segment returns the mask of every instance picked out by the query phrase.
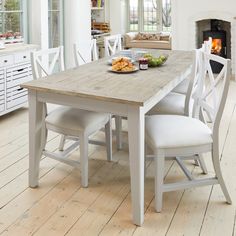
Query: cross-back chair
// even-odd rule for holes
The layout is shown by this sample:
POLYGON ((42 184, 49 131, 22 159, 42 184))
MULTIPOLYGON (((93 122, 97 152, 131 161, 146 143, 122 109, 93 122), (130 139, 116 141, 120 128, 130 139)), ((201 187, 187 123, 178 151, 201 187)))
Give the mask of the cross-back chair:
POLYGON ((146 141, 153 151, 155 160, 155 207, 157 212, 161 212, 162 206, 163 193, 166 192, 195 187, 209 185, 220 184, 221 188, 226 199, 227 203, 231 204, 232 202, 223 178, 220 166, 219 139, 219 127, 228 92, 230 80, 230 60, 222 58, 218 56, 199 51, 201 61, 202 60, 199 80, 194 98, 194 118, 190 117, 173 115, 156 115, 146 117, 146 141), (196 179, 185 166, 185 173, 188 180, 174 183, 164 184, 164 164, 166 159, 172 159, 177 156, 186 157, 196 155, 200 155, 210 151, 216 176, 196 179), (220 63, 223 67, 219 75, 214 75, 210 64, 211 60, 220 63), (206 111, 212 115, 212 129, 205 123, 200 118, 206 111))
POLYGON ((81 65, 81 61, 86 64, 86 63, 90 63, 89 62, 98 60, 97 42, 97 40, 95 39, 91 39, 90 44, 90 52, 89 59, 84 57, 84 55, 82 55, 79 49, 79 47, 78 43, 75 43, 74 46, 74 55, 76 67, 80 66, 81 65))
POLYGON ((113 35, 105 37, 104 39, 105 55, 107 57, 114 55, 118 52, 122 50, 122 48, 121 35, 119 34, 115 35, 113 35))
MULTIPOLYGON (((43 126, 42 145, 42 151, 44 155, 75 167, 80 167, 81 171, 81 182, 83 187, 88 187, 88 150, 89 136, 100 130, 105 126, 106 143, 102 142, 96 142, 91 139, 91 143, 103 145, 107 147, 107 159, 110 161, 112 157, 112 146, 111 135, 110 114, 107 114, 82 110, 64 106, 59 106, 48 114, 45 104, 44 115, 45 117, 43 126), (51 152, 46 149, 47 131, 49 130, 62 135, 60 146, 61 151, 57 152, 51 152), (72 151, 73 151, 80 145, 80 160, 72 160, 68 158, 72 151), (68 148, 64 149, 64 143, 65 139, 73 140, 72 144, 68 148)), ((31 59, 34 79, 38 79, 44 76, 48 76, 52 74, 57 64, 59 72, 64 70, 63 47, 49 49, 37 51, 31 53, 31 59)))

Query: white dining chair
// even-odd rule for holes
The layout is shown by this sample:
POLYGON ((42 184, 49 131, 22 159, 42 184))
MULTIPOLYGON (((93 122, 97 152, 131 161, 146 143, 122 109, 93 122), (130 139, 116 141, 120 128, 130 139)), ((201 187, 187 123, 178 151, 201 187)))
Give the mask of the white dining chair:
MULTIPOLYGON (((171 92, 149 111, 147 115, 155 115, 159 114, 159 115, 163 114, 170 115, 177 115, 192 116, 192 112, 194 108, 193 106, 194 104, 192 97, 195 91, 195 90, 199 76, 199 69, 202 65, 201 66, 201 61, 199 57, 199 51, 205 52, 209 54, 209 50, 206 49, 206 45, 204 44, 203 43, 202 48, 196 50, 195 63, 194 70, 193 68, 193 73, 191 73, 190 78, 188 82, 188 86, 187 93, 185 94, 171 92)), ((200 154, 195 160, 195 164, 200 166, 204 174, 208 173, 206 165, 204 160, 200 154)))
POLYGON ((90 55, 87 57, 83 56, 79 49, 79 44, 77 43, 75 43, 73 47, 74 49, 74 55, 76 67, 79 67, 81 64, 81 62, 85 64, 90 62, 98 60, 98 55, 97 44, 97 40, 95 39, 91 39, 90 44, 90 51, 89 49, 90 55))
POLYGON ((105 37, 104 40, 105 56, 107 57, 115 55, 116 53, 122 50, 122 46, 121 35, 119 34, 115 34, 117 35, 113 35, 105 37))
MULTIPOLYGON (((107 57, 115 55, 117 53, 122 50, 122 46, 121 35, 119 34, 115 34, 117 35, 113 35, 105 37, 104 40, 105 56, 107 57)), ((114 116, 115 120, 115 129, 117 148, 118 150, 122 149, 122 120, 123 118, 119 116, 114 116)))
MULTIPOLYGON (((232 202, 221 173, 220 163, 219 142, 219 127, 228 92, 230 80, 230 60, 218 56, 203 52, 199 52, 201 55, 199 59, 204 61, 201 68, 199 80, 197 85, 196 96, 194 96, 195 109, 194 114, 194 118, 190 117, 173 115, 158 115, 146 117, 146 122, 145 126, 146 132, 146 141, 149 147, 153 150, 155 167, 155 207, 157 212, 161 212, 162 208, 163 193, 166 192, 179 190, 194 187, 209 185, 220 184, 222 190, 226 199, 227 203, 231 204, 232 202), (173 159, 173 157, 187 157, 201 154, 211 152, 212 160, 215 173, 215 177, 195 178, 185 166, 184 172, 188 179, 186 181, 164 184, 164 165, 166 159, 173 159), (204 114, 206 111, 212 114, 213 122, 210 129, 207 124, 200 120, 200 114, 204 114), (223 67, 221 72, 217 75, 213 74, 210 61, 214 61, 220 63, 223 67)), ((174 158, 178 162, 183 160, 174 158)))
MULTIPOLYGON (((110 114, 98 113, 64 106, 60 106, 48 113, 45 104, 44 110, 45 120, 44 118, 42 141, 42 153, 46 156, 70 165, 74 167, 80 167, 81 171, 82 187, 88 187, 88 152, 89 136, 102 129, 105 125, 106 144, 105 142, 96 142, 91 139, 91 143, 96 144, 106 145, 107 151, 107 158, 110 162, 112 158, 112 143, 111 136, 112 138, 110 119, 110 114), (69 147, 62 151, 56 152, 51 152, 45 149, 46 148, 47 132, 49 130, 62 135, 62 141, 63 145, 59 149, 63 149, 65 139, 73 140, 73 143, 69 147), (71 160, 67 157, 80 145, 80 161, 71 160)), ((43 76, 47 76, 52 74, 57 64, 58 67, 58 71, 64 71, 64 66, 63 47, 58 47, 45 50, 36 51, 31 53, 31 60, 34 79, 39 79, 43 76), (44 62, 45 58, 47 62, 44 62)))
MULTIPOLYGON (((188 90, 189 84, 189 80, 190 82, 191 78, 187 78, 183 81, 177 86, 172 90, 172 92, 186 95, 188 90)), ((205 41, 204 42, 202 46, 204 49, 204 51, 210 54, 211 54, 212 44, 212 39, 210 36, 209 39, 205 41)))
MULTIPOLYGON (((196 57, 196 63, 193 74, 192 72, 188 79, 185 79, 180 86, 182 90, 182 92, 175 91, 173 90, 155 106, 147 113, 147 115, 166 114, 170 114, 190 116, 193 108, 193 101, 191 97, 193 93, 193 89, 196 83, 196 77, 197 69, 199 62, 196 57)), ((122 120, 123 118, 116 116, 115 119, 116 127, 116 131, 117 149, 121 149, 122 147, 122 120)), ((202 50, 208 53, 211 53, 210 48, 212 44, 212 42, 209 38, 209 41, 205 41, 200 50, 202 50)), ((204 174, 207 174, 207 169, 205 164, 201 157, 198 157, 200 158, 196 161, 195 161, 197 165, 200 165, 202 169, 204 174)))

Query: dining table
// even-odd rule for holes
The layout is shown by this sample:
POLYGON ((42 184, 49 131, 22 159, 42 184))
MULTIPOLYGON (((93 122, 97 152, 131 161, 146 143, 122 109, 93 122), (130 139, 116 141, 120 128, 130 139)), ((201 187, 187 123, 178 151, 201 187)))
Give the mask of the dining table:
POLYGON ((145 114, 185 79, 191 76, 194 59, 195 51, 159 50, 143 49, 155 56, 167 55, 168 59, 164 65, 146 70, 139 70, 133 73, 114 73, 110 71, 110 65, 108 65, 108 58, 104 58, 75 68, 66 70, 43 78, 22 84, 21 87, 28 89, 29 119, 29 186, 35 189, 39 184, 39 165, 42 154, 42 148, 41 140, 44 106, 45 103, 57 104, 92 111, 108 113, 123 117, 127 117, 128 128, 129 161, 132 209, 132 220, 135 225, 141 226, 144 220, 144 181, 145 177, 144 173, 145 143, 145 114))

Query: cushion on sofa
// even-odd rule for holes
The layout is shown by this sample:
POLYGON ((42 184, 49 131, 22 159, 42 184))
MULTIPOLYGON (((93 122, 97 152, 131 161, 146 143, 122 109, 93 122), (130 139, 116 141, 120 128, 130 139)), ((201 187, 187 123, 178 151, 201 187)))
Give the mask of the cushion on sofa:
POLYGON ((135 36, 134 40, 146 40, 159 41, 160 39, 160 34, 158 33, 154 34, 148 33, 140 33, 140 32, 135 36))

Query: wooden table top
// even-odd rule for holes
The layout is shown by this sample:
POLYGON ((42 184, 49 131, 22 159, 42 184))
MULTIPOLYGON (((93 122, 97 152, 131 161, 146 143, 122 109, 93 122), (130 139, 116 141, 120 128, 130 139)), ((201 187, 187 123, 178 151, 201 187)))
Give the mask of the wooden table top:
POLYGON ((44 92, 94 99, 105 101, 142 106, 169 84, 177 81, 187 73, 190 71, 193 62, 194 52, 186 51, 147 50, 155 55, 166 54, 170 55, 167 61, 163 66, 156 68, 150 68, 145 71, 140 71, 129 74, 117 74, 107 71, 110 67, 107 63, 107 58, 83 65, 77 68, 54 74, 45 78, 28 82, 22 85, 21 86, 30 90, 34 90, 44 92))

